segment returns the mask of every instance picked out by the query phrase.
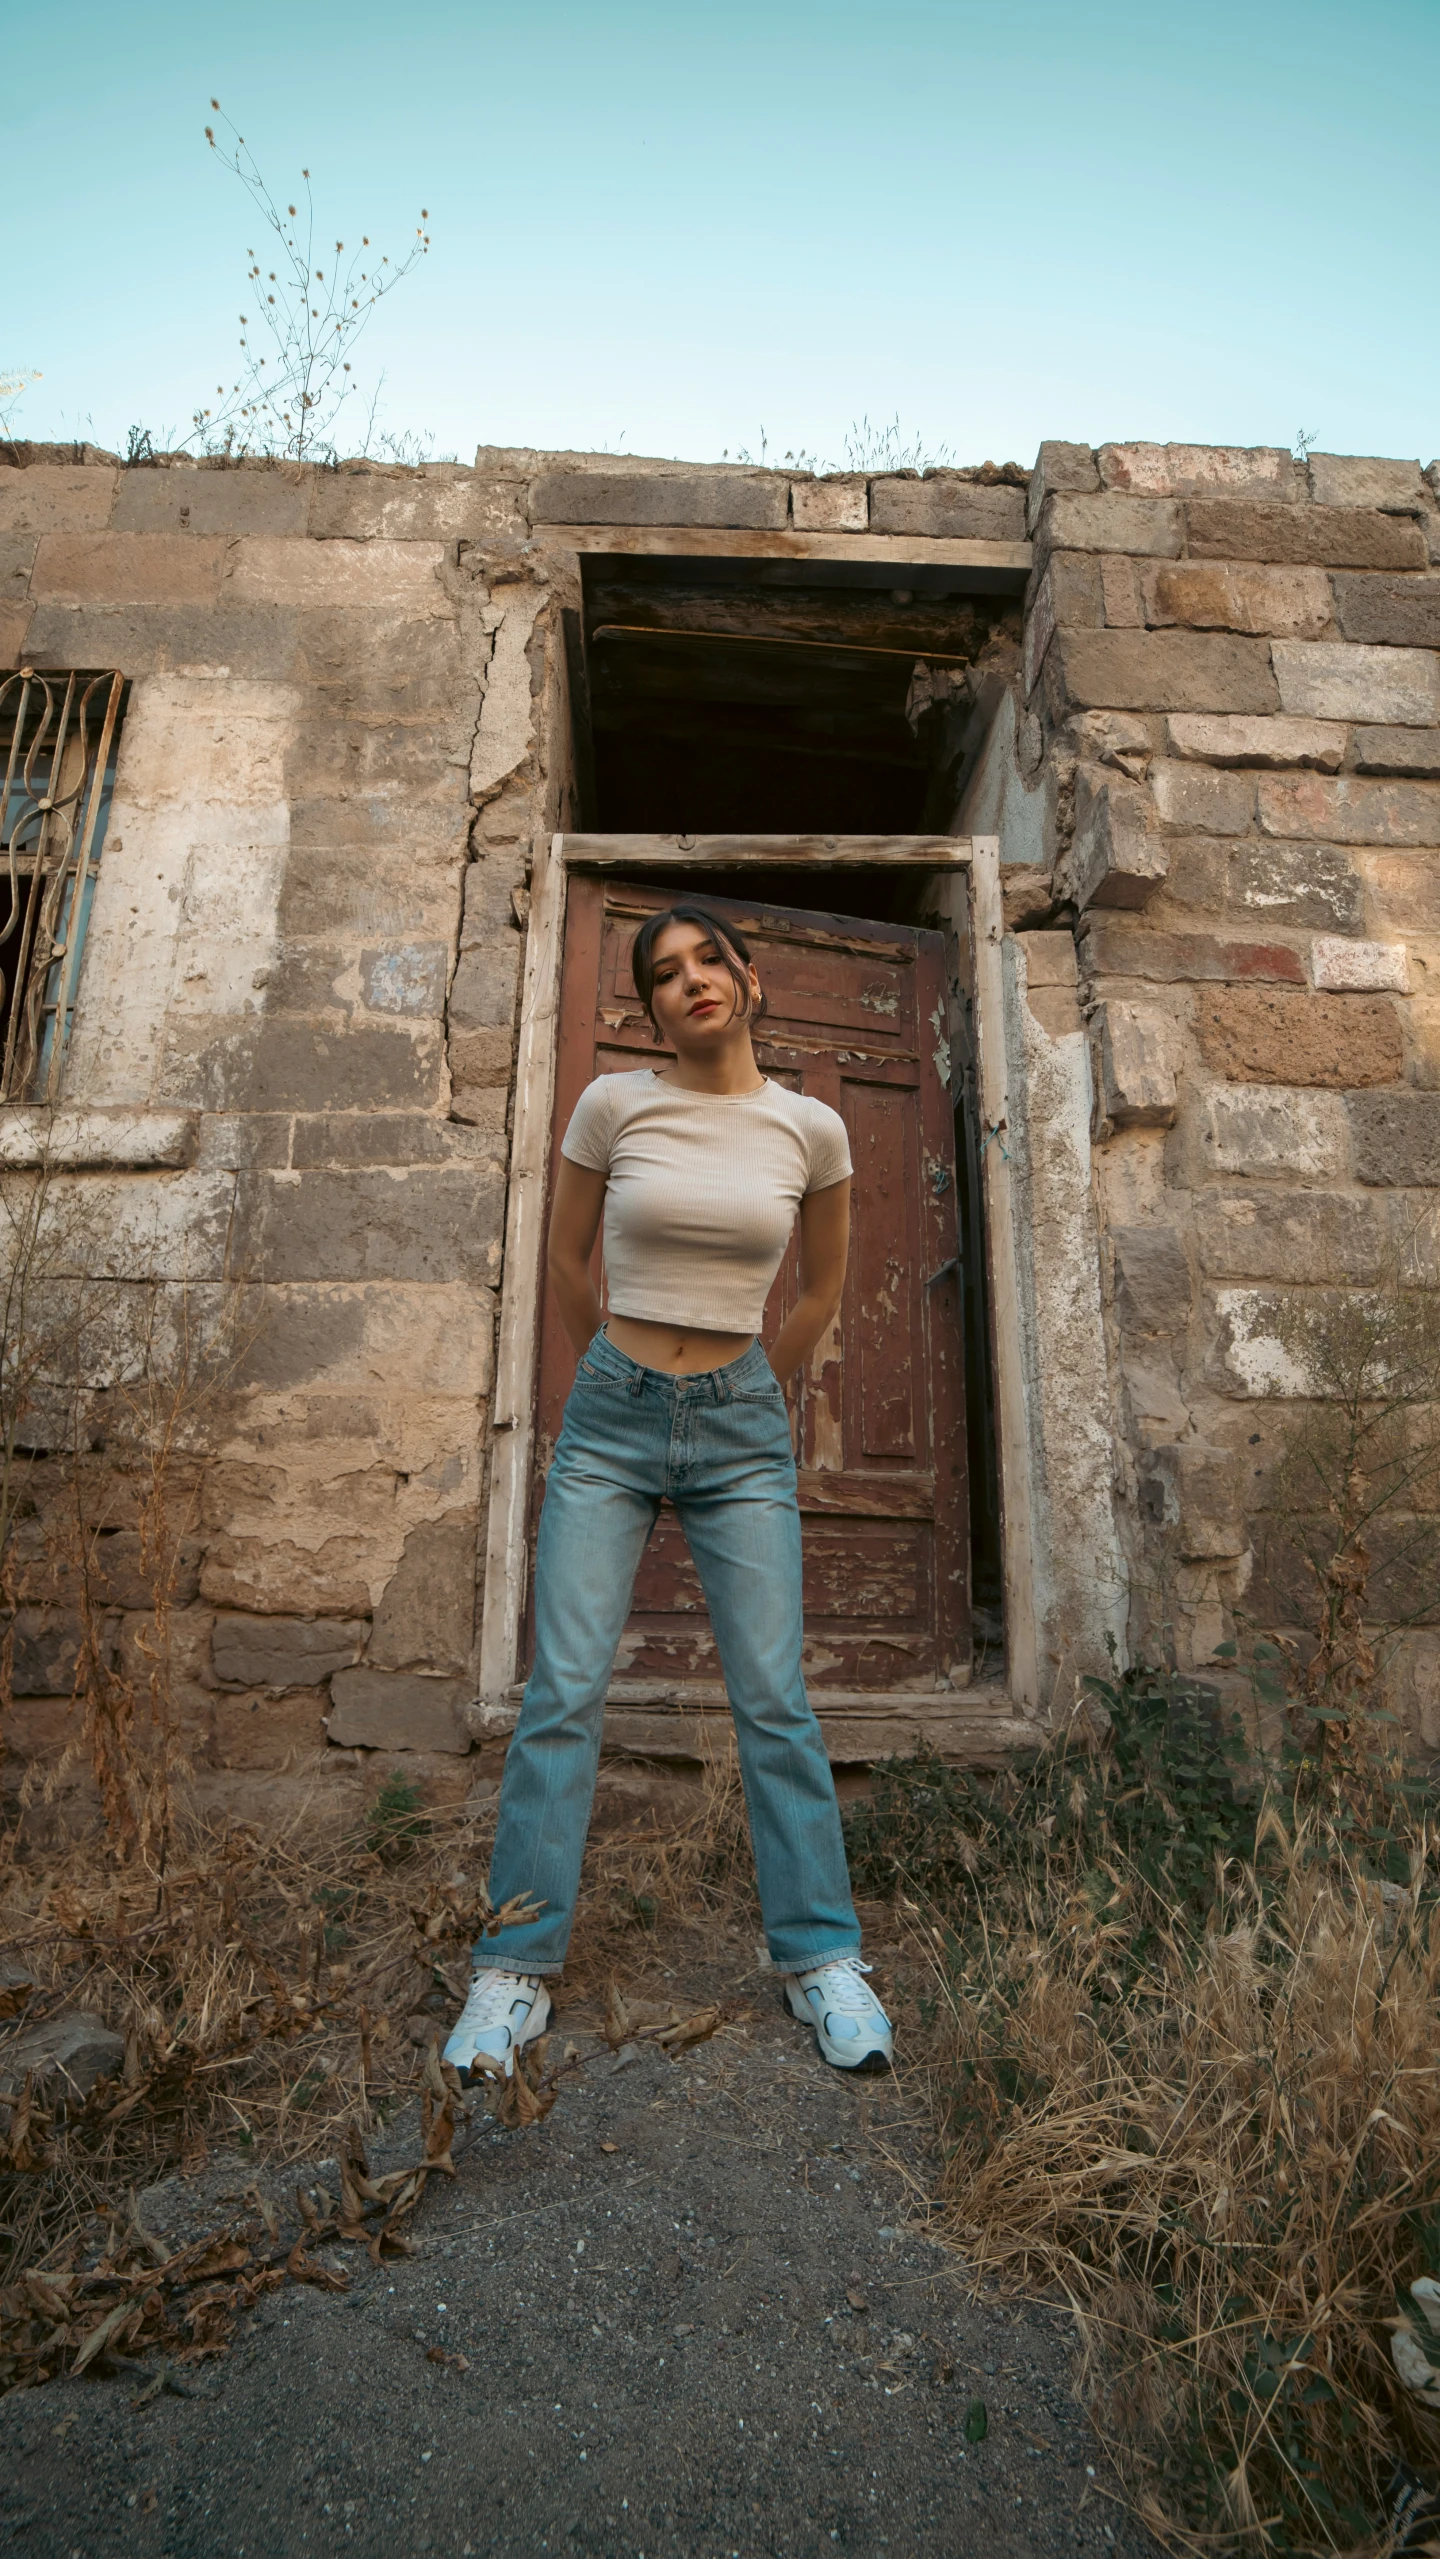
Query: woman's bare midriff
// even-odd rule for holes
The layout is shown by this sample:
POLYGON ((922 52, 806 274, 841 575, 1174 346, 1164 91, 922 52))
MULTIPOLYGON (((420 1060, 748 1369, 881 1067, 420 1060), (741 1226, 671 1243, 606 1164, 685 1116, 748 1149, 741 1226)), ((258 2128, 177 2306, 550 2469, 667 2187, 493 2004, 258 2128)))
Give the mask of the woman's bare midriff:
POLYGON ((673 1375, 693 1375, 720 1368, 742 1357, 756 1338, 753 1333, 732 1334, 629 1318, 611 1313, 604 1328, 612 1344, 637 1363, 673 1375))

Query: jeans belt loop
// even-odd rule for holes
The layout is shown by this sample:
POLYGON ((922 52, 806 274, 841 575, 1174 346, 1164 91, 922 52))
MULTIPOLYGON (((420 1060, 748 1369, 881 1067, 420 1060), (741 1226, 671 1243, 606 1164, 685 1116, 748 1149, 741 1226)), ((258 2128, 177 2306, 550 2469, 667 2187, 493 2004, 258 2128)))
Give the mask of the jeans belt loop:
POLYGON ((633 1379, 629 1384, 628 1391, 632 1398, 638 1398, 643 1394, 645 1383, 645 1370, 639 1366, 633 1379))

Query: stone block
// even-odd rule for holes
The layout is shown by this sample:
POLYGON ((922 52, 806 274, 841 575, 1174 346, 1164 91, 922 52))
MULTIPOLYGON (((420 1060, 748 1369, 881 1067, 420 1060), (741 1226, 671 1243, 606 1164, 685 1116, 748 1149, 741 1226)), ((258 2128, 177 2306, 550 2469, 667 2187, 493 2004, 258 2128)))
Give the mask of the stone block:
POLYGON ((1101 627, 1105 619, 1101 562, 1094 554, 1054 553, 1035 585, 1026 617, 1023 653, 1023 676, 1027 698, 1034 688, 1057 627, 1101 627))
POLYGON ((1194 1230, 1200 1269, 1210 1277, 1274 1282, 1293 1286, 1362 1285, 1379 1277, 1386 1263, 1389 1237, 1373 1201, 1326 1191, 1253 1192, 1236 1194, 1201 1191, 1194 1201, 1194 1230))
POLYGON ((1200 498, 1186 503, 1185 520, 1190 557, 1235 561, 1256 561, 1272 565, 1312 565, 1348 569, 1422 569, 1427 563, 1426 545, 1419 526, 1410 520, 1363 509, 1262 503, 1200 498))
POLYGON ((1440 1186, 1440 1092, 1408 1092, 1391 1094, 1357 1093, 1348 1104, 1353 1132, 1356 1169, 1359 1180, 1366 1185, 1402 1188, 1440 1186))
POLYGON ((1314 1091, 1234 1084, 1202 1087, 1196 1092, 1188 1132, 1191 1171, 1197 1180, 1210 1176, 1290 1183, 1343 1181, 1350 1175, 1350 1132, 1345 1103, 1338 1096, 1314 1091))
POLYGON ((791 481, 793 523, 798 530, 833 532, 864 532, 869 526, 869 488, 863 474, 843 474, 824 478, 791 481))
POLYGON ((1055 903, 1053 872, 1037 864, 1002 865, 1001 889, 1004 930, 1016 933, 1047 922, 1055 903))
POLYGON ((1312 845, 1296 846, 1267 843, 1238 845, 1226 851, 1225 910, 1253 918, 1266 927, 1339 933, 1362 932, 1365 921, 1364 886, 1348 856, 1337 848, 1312 845))
POLYGON ((1287 501, 1295 497, 1295 469, 1290 452, 1279 448, 1222 448, 1181 444, 1140 443, 1104 445, 1097 458, 1103 487, 1149 496, 1185 498, 1213 494, 1287 501))
POLYGON ((362 951, 360 961, 363 1000, 369 1010, 418 1018, 438 1017, 443 1014, 450 953, 444 944, 410 942, 388 948, 362 951))
POLYGON ((1276 769, 1293 766, 1337 772, 1344 756, 1348 734, 1343 724, 1297 718, 1175 714, 1167 721, 1167 737, 1172 756, 1244 767, 1276 769))
POLYGON ((32 577, 32 599, 38 604, 64 603, 127 608, 150 605, 204 605, 218 602, 228 549, 223 539, 160 534, 148 535, 104 531, 87 534, 52 533, 42 536, 32 577))
POLYGON ((1103 767, 1080 764, 1076 773, 1074 837, 1063 867, 1069 893, 1080 910, 1092 905, 1138 907, 1147 901, 1166 876, 1165 847, 1155 825, 1155 810, 1149 794, 1142 786, 1106 772, 1103 767))
MULTIPOLYGON (((489 1392, 496 1306, 492 1293, 460 1283, 446 1289, 425 1285, 311 1283, 268 1289, 262 1317, 237 1367, 237 1385, 287 1396, 298 1389, 345 1398, 385 1391, 413 1401, 415 1378, 424 1378, 427 1397, 477 1403, 489 1392)), ((366 1582, 355 1605, 305 1602, 292 1611, 298 1615, 369 1613, 372 1595, 366 1582)), ((224 1603, 249 1608, 249 1598, 224 1603)))
POLYGON ((1141 571, 1142 618, 1148 625, 1222 629, 1249 634, 1317 638, 1332 624, 1330 581, 1320 568, 1275 568, 1190 559, 1152 564, 1141 571))
POLYGON ((88 2010, 65 2010, 21 2034, 6 2047, 0 2066, 0 2097, 12 2102, 19 2096, 27 2077, 33 2074, 35 2092, 42 2104, 52 2107, 58 2102, 78 2105, 101 2079, 118 2079, 125 2065, 125 2037, 88 2010))
POLYGON ((468 1752, 472 1743, 462 1713, 472 1694, 469 1682, 360 1668, 339 1672, 332 1681, 332 1709, 325 1722, 331 1744, 396 1751, 468 1752))
POLYGON ((108 525, 121 472, 114 466, 40 465, 19 469, 0 466, 0 532, 11 534, 88 533, 102 530, 108 525))
POLYGON ((1100 560, 1105 625, 1112 628, 1143 628, 1147 621, 1142 585, 1140 564, 1126 555, 1106 555, 1100 560))
POLYGON ((450 1109, 450 1123, 474 1132, 476 1137, 485 1139, 488 1149, 501 1164, 508 1162, 509 1140, 504 1126, 507 1098, 505 1088, 498 1086, 469 1085, 457 1082, 453 1085, 450 1109))
MULTIPOLYGON (((233 679, 287 679, 295 673, 299 646, 295 618, 270 608, 236 605, 227 600, 224 605, 178 605, 161 602, 126 605, 42 603, 33 611, 26 634, 27 651, 34 663, 63 668, 120 667, 131 679, 224 663, 233 679)), ((189 540, 182 547, 197 552, 201 545, 189 540)))
POLYGON ((525 477, 473 470, 456 465, 430 465, 419 469, 365 464, 313 474, 308 529, 311 537, 484 544, 503 543, 512 548, 528 539, 525 477))
POLYGON ((1026 528, 1033 530, 1045 501, 1057 491, 1091 493, 1099 490, 1099 477, 1095 454, 1088 445, 1046 440, 1041 444, 1026 494, 1026 528))
POLYGON ((466 1281, 488 1287, 499 1279, 505 1184, 498 1166, 460 1163, 443 1166, 361 1168, 240 1176, 232 1267, 250 1279, 279 1282, 337 1280, 466 1281))
POLYGON ((1261 981, 1305 986, 1307 977, 1299 954, 1287 945, 1226 940, 1213 935, 1160 932, 1098 917, 1088 925, 1082 949, 1086 967, 1095 977, 1135 977, 1161 983, 1261 981))
POLYGON ((1423 726, 1440 721, 1440 656, 1426 650, 1338 643, 1277 640, 1271 651, 1284 712, 1339 721, 1353 720, 1423 726))
POLYGON ((1141 1454, 1138 1469, 1139 1510, 1149 1525, 1171 1532, 1176 1553, 1188 1559, 1224 1560, 1244 1554, 1248 1541, 1237 1498, 1235 1460, 1228 1450, 1189 1440, 1153 1445, 1141 1454))
POLYGON ((1370 992, 1390 991, 1408 995, 1410 988, 1408 952, 1405 943, 1387 943, 1322 935, 1313 942, 1311 953, 1312 980, 1317 989, 1370 992))
POLYGON ((280 1691, 318 1687, 334 1673, 357 1663, 368 1627, 362 1618, 343 1620, 218 1614, 214 1621, 212 1640, 214 1673, 223 1684, 280 1691))
POLYGON ((1245 835, 1254 818, 1255 786, 1243 773, 1222 771, 1196 762, 1160 760, 1152 766, 1149 781, 1159 819, 1167 829, 1232 837, 1245 835))
POLYGON ((1044 985, 1027 989, 1027 1005, 1031 1017, 1049 1039, 1057 1040, 1083 1033, 1085 1025, 1076 990, 1072 988, 1044 985))
POLYGON ((574 525, 694 526, 729 529, 782 530, 788 524, 790 483, 786 474, 728 465, 696 470, 634 467, 618 459, 599 470, 542 469, 530 482, 528 508, 533 524, 574 525))
POLYGON ((8 602, 0 605, 0 669, 11 671, 26 663, 32 662, 39 653, 28 649, 27 644, 32 617, 32 609, 27 601, 23 603, 8 602))
MULTIPOLYGON (((325 1167, 436 1164, 458 1160, 487 1161, 488 1143, 477 1131, 457 1126, 452 1118, 419 1112, 395 1113, 362 1112, 347 1114, 319 1114, 294 1121, 293 1144, 279 1161, 300 1170, 325 1167)), ((504 1094, 500 1096, 499 1133, 503 1142, 504 1094)))
POLYGON ((72 1697, 83 1638, 83 1622, 78 1614, 51 1609, 23 1608, 16 1611, 12 1621, 12 1669, 10 1687, 14 1697, 72 1697))
POLYGON ((1440 575, 1420 578, 1340 576, 1332 580, 1337 622, 1346 640, 1384 646, 1440 649, 1440 575))
POLYGON ((1182 548, 1182 519, 1178 504, 1169 500, 1125 496, 1111 491, 1093 495, 1059 493, 1047 499, 1039 516, 1035 539, 1041 554, 1056 550, 1175 558, 1182 548))
POLYGON ((95 1170, 183 1169, 195 1160, 199 1125, 194 1114, 123 1109, 7 1105, 0 1119, 0 1166, 48 1166, 52 1169, 95 1170))
POLYGON ((1212 1340, 1205 1371, 1206 1382, 1219 1394, 1246 1400, 1289 1399, 1315 1392, 1315 1381, 1298 1350, 1285 1338, 1281 1324, 1281 1304, 1274 1292, 1224 1287, 1214 1292, 1206 1311, 1212 1340))
POLYGON ((148 535, 182 533, 204 536, 252 534, 303 535, 306 529, 313 473, 301 466, 280 464, 270 468, 212 468, 204 466, 136 466, 122 472, 111 521, 114 531, 148 535))
POLYGON ((1025 959, 1027 988, 1032 993, 1039 987, 1075 988, 1078 983, 1078 962, 1073 938, 1067 931, 1022 931, 1015 936, 1025 959))
POLYGON ((1311 452, 1307 459, 1311 498, 1324 507, 1352 507, 1417 513, 1429 497, 1419 461, 1311 452))
POLYGON ((443 1035, 437 1022, 408 1029, 379 1022, 355 1024, 280 1014, 237 1023, 223 1017, 171 1017, 156 1085, 161 1098, 209 1111, 248 1110, 263 1113, 325 1109, 425 1108, 438 1106, 442 1087, 443 1035))
POLYGON ((454 1086, 490 1092, 508 1090, 514 1058, 514 1035, 508 1027, 491 1026, 468 1031, 451 1031, 448 1054, 454 1086))
POLYGON ((1192 1303, 1191 1275, 1182 1237, 1174 1226, 1132 1225, 1112 1230, 1116 1313, 1124 1331, 1152 1335, 1178 1330, 1188 1322, 1192 1303))
POLYGON ((386 612, 411 618, 452 618, 456 610, 441 581, 448 548, 437 542, 317 540, 259 535, 242 537, 227 546, 226 598, 299 610, 386 612))
POLYGON ((332 1536, 310 1549, 287 1539, 268 1540, 222 1533, 213 1539, 201 1574, 201 1596, 216 1609, 288 1617, 363 1617, 372 1601, 366 1570, 371 1541, 358 1537, 332 1536))
MULTIPOLYGON (((329 1702, 328 1690, 323 1687, 279 1692, 211 1692, 210 1765, 227 1773, 284 1771, 323 1753, 326 1740, 324 1714, 329 1702)), ((277 1789, 272 1780, 254 1791, 255 1809, 271 1809, 277 1789)))
POLYGON ((371 1670, 414 1670, 445 1674, 463 1673, 469 1663, 473 1646, 477 1571, 477 1522, 468 1512, 421 1523, 408 1533, 399 1564, 376 1606, 366 1663, 371 1670))
POLYGON ((1440 785, 1406 780, 1369 780, 1306 774, 1290 777, 1262 774, 1257 781, 1257 804, 1261 829, 1267 836, 1327 838, 1334 843, 1383 847, 1440 845, 1440 785))
POLYGON ((1226 634, 1172 631, 1074 630, 1059 632, 1054 652, 1067 707, 1196 712, 1269 713, 1281 707, 1265 641, 1226 634))
POLYGON ((942 471, 918 480, 878 477, 871 482, 869 526, 872 531, 916 535, 920 537, 1008 542, 1025 539, 1025 491, 1011 486, 974 483, 942 471))
MULTIPOLYGON (((153 1610, 156 1598, 156 1563, 138 1529, 121 1527, 94 1536, 90 1545, 88 1567, 92 1597, 100 1607, 147 1612, 153 1610)), ((198 1593, 202 1549, 196 1538, 180 1537, 169 1552, 167 1604, 173 1611, 192 1607, 198 1593)))
POLYGON ((1440 727, 1363 726, 1354 732, 1354 763, 1361 774, 1440 779, 1440 727))
POLYGON ((29 587, 39 539, 36 535, 0 535, 0 610, 13 615, 29 608, 29 587))
POLYGON ((1195 1008, 1195 1030, 1204 1064, 1235 1083, 1298 1086, 1336 1091, 1397 1082, 1403 1069, 1404 1050, 1399 1018, 1385 997, 1312 993, 1254 987, 1230 987, 1207 993, 1195 1008))
POLYGON ((1363 866, 1369 889, 1373 927, 1379 938, 1440 935, 1440 865, 1406 856, 1365 856, 1363 866))
POLYGON ((1176 1080, 1173 1063, 1174 1027, 1169 1016, 1157 1007, 1110 1000, 1098 1007, 1094 1025, 1097 1036, 1097 1090, 1100 1113, 1114 1127, 1166 1127, 1173 1122, 1176 1110, 1176 1080))

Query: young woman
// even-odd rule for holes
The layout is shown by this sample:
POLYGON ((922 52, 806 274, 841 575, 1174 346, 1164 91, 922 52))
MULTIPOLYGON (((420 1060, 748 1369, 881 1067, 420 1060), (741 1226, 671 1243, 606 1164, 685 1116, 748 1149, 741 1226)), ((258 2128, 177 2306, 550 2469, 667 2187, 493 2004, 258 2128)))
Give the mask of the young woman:
POLYGON ((512 2072, 515 2052, 545 2030, 571 1929, 601 1743, 604 1702, 637 1571, 664 1495, 674 1503, 700 1577, 735 1723, 767 1943, 792 2012, 812 2025, 825 2060, 848 2069, 884 2069, 892 2057, 891 2025, 866 1984, 832 1777, 802 1676, 801 1542, 795 1468, 781 1378, 798 1369, 835 1318, 847 1262, 851 1164, 843 1120, 825 1105, 766 1080, 756 1064, 751 1030, 765 1003, 745 940, 702 905, 686 901, 650 918, 636 937, 631 967, 657 1041, 674 1050, 674 1066, 598 1078, 582 1093, 565 1135, 550 1224, 549 1279, 580 1361, 546 1487, 535 1564, 535 1660, 505 1767, 489 1890, 495 1906, 522 1894, 540 1905, 538 1915, 476 1945, 471 1990, 444 2054, 463 2073, 484 2058, 512 2072), (799 1212, 802 1289, 767 1358, 755 1336, 799 1212), (590 1270, 603 1212, 608 1321, 590 1270))

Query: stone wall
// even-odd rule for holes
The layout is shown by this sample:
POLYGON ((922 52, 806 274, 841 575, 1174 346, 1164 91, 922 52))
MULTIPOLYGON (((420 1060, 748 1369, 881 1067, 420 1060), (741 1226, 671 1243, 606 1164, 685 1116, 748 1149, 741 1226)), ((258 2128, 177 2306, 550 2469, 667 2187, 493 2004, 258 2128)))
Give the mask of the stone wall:
MULTIPOLYGON (((1440 1279, 1440 469, 1402 461, 1174 446, 1042 446, 1027 505, 1034 548, 1023 671, 972 770, 956 824, 999 831, 1019 941, 1052 982, 1073 941, 1078 1015, 1062 1020, 1032 991, 1030 1039, 1057 1050, 1083 1019, 1093 1064, 1093 1178, 1104 1287, 1118 1518, 1128 1560, 1131 1630, 1173 1622, 1182 1663, 1208 1669, 1241 1609, 1278 1613, 1258 1574, 1268 1458, 1305 1382, 1276 1335, 1277 1307, 1287 1293, 1364 1287, 1398 1263, 1440 1279)), ((1425 1745, 1440 1743, 1440 1635, 1421 1629, 1403 1642, 1394 1673, 1400 1707, 1425 1745)))

